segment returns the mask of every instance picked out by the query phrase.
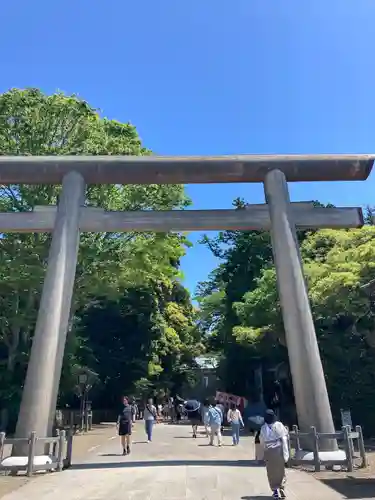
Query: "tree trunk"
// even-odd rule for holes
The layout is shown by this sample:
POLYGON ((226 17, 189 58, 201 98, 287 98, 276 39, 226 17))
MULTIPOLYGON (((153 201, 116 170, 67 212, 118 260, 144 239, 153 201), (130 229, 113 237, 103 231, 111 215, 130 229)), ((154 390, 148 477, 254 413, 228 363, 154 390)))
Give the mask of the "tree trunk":
POLYGON ((8 426, 9 420, 9 412, 8 408, 2 408, 0 414, 0 428, 1 432, 6 432, 8 426))
MULTIPOLYGON (((16 361, 17 349, 19 344, 20 332, 20 326, 13 326, 11 329, 11 341, 5 341, 8 350, 7 355, 7 362, 6 367, 8 384, 11 385, 12 384, 16 361)), ((1 409, 0 416, 0 425, 1 431, 6 432, 9 422, 9 408, 5 406, 1 409)), ((6 405, 6 401, 4 401, 4 405, 6 405)))

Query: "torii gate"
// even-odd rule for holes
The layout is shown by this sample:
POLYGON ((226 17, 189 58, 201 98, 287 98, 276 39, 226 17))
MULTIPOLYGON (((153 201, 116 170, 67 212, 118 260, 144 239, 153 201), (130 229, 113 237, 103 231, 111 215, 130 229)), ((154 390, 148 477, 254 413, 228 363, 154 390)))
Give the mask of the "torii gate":
POLYGON ((16 431, 16 437, 28 437, 33 430, 40 437, 50 435, 57 398, 75 275, 80 231, 170 231, 235 229, 240 230, 271 230, 272 243, 299 424, 303 430, 313 425, 321 432, 334 433, 334 425, 297 243, 296 228, 332 228, 360 227, 364 224, 361 208, 315 208, 310 205, 290 203, 287 182, 310 181, 344 181, 365 180, 371 172, 375 157, 367 155, 330 155, 304 156, 242 155, 237 156, 202 157, 110 156, 0 157, 0 184, 63 184, 57 210, 46 208, 32 212, 0 214, 0 232, 53 232, 46 273, 16 431), (84 207, 86 184, 147 184, 242 183, 263 182, 267 205, 250 205, 244 210, 110 212, 84 207))

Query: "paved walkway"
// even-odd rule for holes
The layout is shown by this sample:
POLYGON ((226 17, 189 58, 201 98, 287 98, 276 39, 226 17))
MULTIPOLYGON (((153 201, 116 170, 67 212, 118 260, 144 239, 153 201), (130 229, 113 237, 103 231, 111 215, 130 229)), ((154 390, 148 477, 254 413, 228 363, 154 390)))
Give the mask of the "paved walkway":
MULTIPOLYGON (((254 455, 253 439, 249 437, 243 438, 239 447, 232 447, 229 437, 225 438, 223 448, 207 447, 207 439, 202 436, 192 440, 189 426, 158 425, 154 428, 154 443, 146 444, 143 427, 140 423, 135 429, 133 450, 131 456, 123 457, 119 454, 119 443, 115 435, 109 436, 105 444, 93 450, 85 461, 77 460, 72 468, 62 473, 49 474, 30 482, 18 490, 8 495, 4 496, 2 500, 49 500, 63 495, 64 500, 175 500, 263 500, 270 496, 264 468, 255 466, 253 461, 254 455)), ((341 500, 345 498, 309 475, 291 469, 288 473, 288 498, 302 500, 341 500)))

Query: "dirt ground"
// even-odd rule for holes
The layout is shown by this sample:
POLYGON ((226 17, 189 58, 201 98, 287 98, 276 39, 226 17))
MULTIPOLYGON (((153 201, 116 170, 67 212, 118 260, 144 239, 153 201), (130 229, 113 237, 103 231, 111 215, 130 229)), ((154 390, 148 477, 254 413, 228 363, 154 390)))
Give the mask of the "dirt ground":
MULTIPOLYGON (((115 435, 115 427, 110 424, 101 424, 94 427, 92 431, 85 434, 78 434, 74 436, 73 445, 73 460, 82 459, 88 455, 92 451, 110 439, 115 435)), ((16 476, 2 475, 0 474, 0 498, 20 488, 29 481, 37 480, 38 476, 36 476, 29 478, 20 475, 16 476)))

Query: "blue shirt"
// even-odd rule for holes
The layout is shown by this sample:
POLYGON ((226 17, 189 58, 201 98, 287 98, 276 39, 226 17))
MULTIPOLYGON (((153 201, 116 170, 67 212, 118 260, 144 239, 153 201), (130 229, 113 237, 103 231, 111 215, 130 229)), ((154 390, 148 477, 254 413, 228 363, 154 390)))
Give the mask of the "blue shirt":
POLYGON ((213 425, 221 425, 223 420, 223 415, 221 410, 217 407, 210 407, 208 411, 208 423, 210 426, 213 425))

